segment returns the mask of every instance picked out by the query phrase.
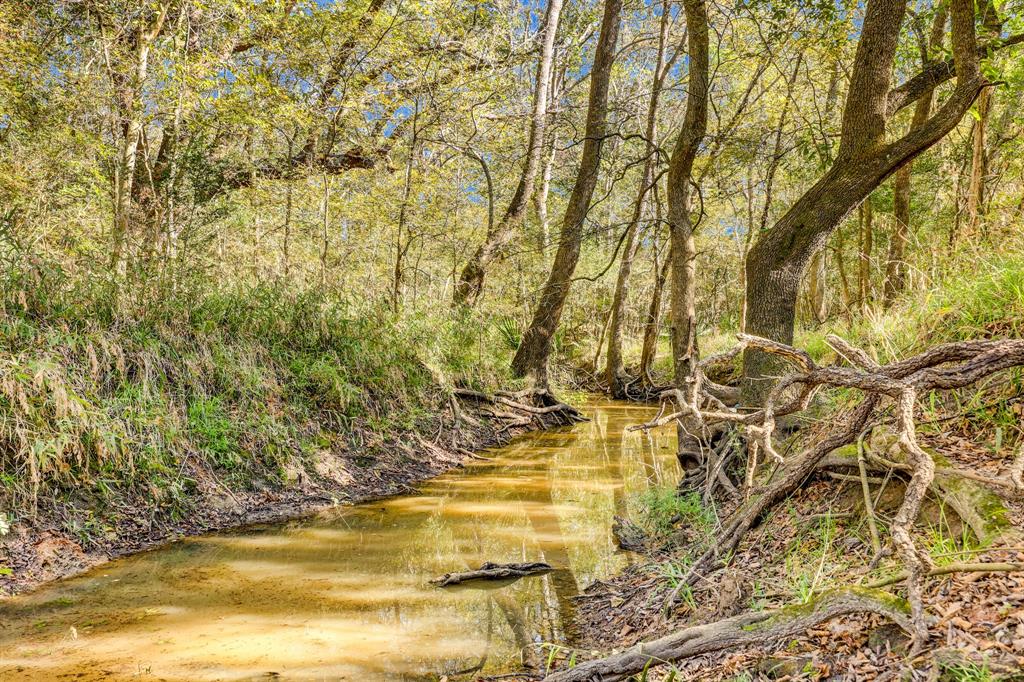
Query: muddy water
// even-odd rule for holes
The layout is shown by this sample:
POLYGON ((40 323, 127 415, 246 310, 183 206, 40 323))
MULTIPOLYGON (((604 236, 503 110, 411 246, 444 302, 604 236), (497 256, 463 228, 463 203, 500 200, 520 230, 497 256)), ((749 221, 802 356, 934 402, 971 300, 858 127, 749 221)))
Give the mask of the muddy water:
POLYGON ((633 494, 677 478, 670 431, 646 435, 624 429, 653 415, 649 408, 595 401, 583 409, 593 420, 573 428, 528 435, 464 468, 423 484, 418 494, 346 508, 288 524, 184 540, 152 552, 107 564, 89 573, 0 604, 0 680, 74 679, 209 680, 266 679, 420 680, 473 672, 493 673, 511 670, 522 655, 544 656, 540 644, 565 641, 572 630, 573 596, 594 580, 611 575, 631 559, 614 547, 610 531, 613 514, 623 512, 633 494), (476 566, 485 561, 545 560, 560 569, 553 573, 487 589, 435 589, 426 583, 434 575, 476 566))

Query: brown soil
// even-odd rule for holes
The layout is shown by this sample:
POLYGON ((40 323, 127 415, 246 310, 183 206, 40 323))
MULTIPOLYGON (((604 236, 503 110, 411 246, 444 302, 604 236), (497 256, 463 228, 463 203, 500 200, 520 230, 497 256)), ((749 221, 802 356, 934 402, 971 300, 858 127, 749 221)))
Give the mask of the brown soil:
MULTIPOLYGON (((699 539, 691 529, 680 527, 676 536, 616 578, 591 585, 582 596, 576 618, 581 640, 573 643, 582 660, 599 651, 621 650, 636 643, 656 638, 685 626, 711 622, 747 611, 798 603, 803 587, 797 577, 822 571, 818 589, 853 584, 900 570, 899 562, 891 556, 884 558, 875 572, 868 569, 873 554, 867 539, 859 483, 816 477, 749 534, 727 568, 712 574, 694 589, 689 604, 678 605, 666 621, 662 607, 673 586, 665 576, 667 561, 680 562, 699 539), (821 562, 823 510, 832 510, 830 550, 821 562)), ((908 638, 899 628, 874 615, 838 618, 793 640, 765 643, 761 647, 696 657, 676 664, 674 680, 814 679, 857 680, 896 679, 910 664, 916 671, 908 679, 966 679, 969 672, 987 671, 992 677, 972 677, 968 679, 1024 679, 1024 572, 966 573, 930 578, 926 602, 932 637, 927 651, 913 662, 906 661, 908 638)), ((1005 462, 965 440, 944 434, 926 441, 953 465, 996 476, 1002 474, 1005 462)), ((938 555, 936 528, 955 541, 962 539, 962 526, 952 512, 931 499, 919 518, 917 543, 938 555)), ((1015 539, 987 550, 939 559, 935 562, 1024 562, 1022 543, 1015 539)), ((1005 500, 1010 530, 1024 528, 1024 499, 1011 496, 1005 500)), ((897 481, 882 499, 877 511, 883 520, 890 519, 901 497, 901 486, 897 481)), ((666 679, 672 668, 665 666, 651 670, 646 679, 666 679)), ((902 595, 902 583, 885 588, 902 595)))

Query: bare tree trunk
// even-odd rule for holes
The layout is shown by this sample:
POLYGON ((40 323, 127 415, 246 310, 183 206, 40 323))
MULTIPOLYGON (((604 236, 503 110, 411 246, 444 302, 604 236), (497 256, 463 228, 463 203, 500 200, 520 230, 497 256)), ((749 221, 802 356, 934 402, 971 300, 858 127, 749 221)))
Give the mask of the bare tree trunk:
POLYGON ((662 311, 662 303, 664 286, 667 280, 672 261, 669 247, 665 259, 658 269, 655 257, 656 279, 645 323, 640 365, 640 376, 647 383, 653 383, 651 371, 657 351, 657 341, 659 336, 662 311))
POLYGON ((612 309, 610 307, 609 310, 603 317, 603 321, 601 325, 595 348, 595 351, 593 359, 590 365, 596 375, 600 360, 601 353, 604 343, 604 339, 607 332, 612 313, 612 309))
POLYGON ((646 155, 632 215, 627 230, 625 243, 613 297, 608 337, 607 361, 604 374, 612 398, 623 398, 630 379, 626 372, 622 350, 622 326, 625 315, 628 290, 628 282, 636 249, 636 237, 639 229, 647 194, 653 185, 657 155, 656 131, 658 103, 666 71, 664 66, 670 14, 667 0, 663 5, 657 54, 651 86, 645 131, 646 139, 646 155))
MULTIPOLYGON (((683 124, 669 163, 668 180, 668 218, 671 240, 671 309, 673 362, 675 387, 688 396, 693 386, 693 369, 698 359, 695 289, 695 270, 696 252, 693 217, 691 211, 691 191, 693 163, 706 132, 709 88, 708 21, 705 0, 684 0, 688 39, 688 94, 683 124)), ((683 469, 687 471, 702 460, 700 444, 680 422, 678 454, 683 469)))
MULTIPOLYGON (((135 57, 133 72, 128 83, 122 88, 119 96, 123 109, 123 137, 118 153, 114 171, 114 214, 110 266, 113 270, 123 268, 124 249, 131 225, 132 195, 140 140, 144 123, 143 91, 148 73, 149 56, 153 45, 163 28, 172 0, 165 0, 158 5, 156 16, 148 27, 139 27, 135 43, 135 57)), ((108 68, 114 73, 113 67, 108 64, 108 68)))
MULTIPOLYGON (((988 171, 987 136, 991 105, 992 89, 986 88, 979 94, 976 109, 977 116, 973 130, 972 149, 972 161, 967 200, 967 210, 970 234, 978 233, 984 209, 985 182, 988 171)), ((1002 26, 992 0, 988 0, 983 3, 979 2, 982 23, 985 31, 989 36, 997 38, 1001 32, 1002 26)))
POLYGON ((859 305, 862 315, 866 315, 871 303, 872 294, 871 289, 871 261, 873 246, 873 206, 872 205, 870 195, 859 205, 859 243, 858 266, 858 283, 859 305))
POLYGON ((403 245, 403 233, 407 220, 408 206, 411 193, 412 172, 415 158, 418 131, 417 122, 419 111, 419 101, 416 100, 413 115, 413 122, 402 198, 399 209, 395 246, 395 258, 392 283, 392 310, 397 314, 401 308, 401 289, 404 279, 404 257, 408 250, 411 238, 407 237, 403 245))
POLYGON ((834 251, 835 257, 836 269, 840 279, 841 292, 843 303, 843 311, 848 322, 852 322, 852 313, 853 301, 850 283, 846 272, 845 253, 845 236, 842 227, 836 229, 836 242, 834 251))
MULTIPOLYGON (((911 197, 911 180, 913 161, 906 164, 897 171, 894 180, 894 195, 893 199, 895 224, 886 265, 886 272, 883 290, 883 306, 888 309, 906 288, 907 272, 906 253, 909 241, 911 197)), ((926 68, 933 60, 932 55, 941 47, 948 17, 948 7, 943 3, 937 8, 927 45, 924 46, 922 56, 922 68, 926 68)), ((929 89, 917 100, 911 124, 912 130, 924 125, 930 115, 934 96, 934 89, 929 89)))
POLYGON ((971 166, 966 204, 969 235, 978 235, 984 205, 985 177, 987 173, 987 157, 986 148, 987 128, 991 97, 989 89, 985 89, 979 95, 976 108, 977 118, 973 127, 971 166))
POLYGON ((512 370, 515 375, 529 377, 538 386, 547 386, 547 364, 551 349, 551 340, 558 325, 580 252, 583 228, 598 177, 601 153, 606 127, 608 90, 619 30, 622 0, 606 0, 603 18, 590 77, 590 90, 584 142, 578 175, 568 202, 563 220, 559 245, 550 274, 544 286, 530 325, 512 362, 512 370))
POLYGON ((323 187, 322 208, 322 239, 320 257, 320 285, 322 290, 326 290, 327 276, 327 265, 329 246, 329 213, 330 191, 330 177, 325 171, 322 176, 323 187))
POLYGON ((534 97, 534 104, 528 141, 528 154, 519 182, 511 201, 501 221, 489 229, 485 239, 464 268, 454 292, 454 302, 458 305, 473 306, 482 291, 487 268, 498 256, 512 238, 516 228, 522 221, 533 192, 534 184, 543 152, 555 40, 562 6, 562 0, 548 0, 541 57, 537 69, 534 97))
POLYGON ((281 257, 283 276, 284 280, 288 280, 290 272, 290 252, 291 230, 293 207, 293 181, 287 179, 285 215, 283 227, 283 237, 281 257))
POLYGON ((746 280, 746 260, 756 228, 754 214, 754 184, 751 176, 748 172, 746 179, 745 190, 745 196, 747 208, 747 231, 739 245, 740 269, 740 280, 739 284, 741 289, 740 314, 738 326, 740 333, 745 333, 746 310, 748 306, 746 280))
MULTIPOLYGON (((805 267, 842 220, 893 172, 944 137, 961 119, 985 83, 979 72, 972 1, 951 0, 952 29, 956 86, 942 107, 922 126, 887 144, 885 137, 886 124, 895 111, 921 96, 922 92, 909 87, 892 90, 896 96, 890 99, 891 73, 906 1, 869 0, 857 49, 851 82, 845 105, 839 151, 831 167, 752 248, 747 263, 748 312, 746 326, 748 333, 787 343, 792 342, 798 291, 805 267)), ((749 349, 744 355, 744 399, 749 403, 761 403, 769 383, 763 380, 775 371, 776 362, 764 353, 749 349)))
POLYGON ((547 208, 547 204, 550 186, 552 170, 556 156, 558 139, 557 134, 552 135, 550 150, 545 157, 540 186, 534 197, 535 206, 538 222, 538 252, 542 254, 549 241, 549 218, 547 208))

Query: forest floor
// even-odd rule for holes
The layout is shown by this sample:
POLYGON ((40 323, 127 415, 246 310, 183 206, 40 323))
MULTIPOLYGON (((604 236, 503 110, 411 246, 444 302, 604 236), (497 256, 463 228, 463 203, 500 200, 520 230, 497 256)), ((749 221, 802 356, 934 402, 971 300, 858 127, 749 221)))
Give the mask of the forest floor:
MULTIPOLYGON (((747 612, 809 602, 824 589, 868 583, 900 571, 899 561, 889 555, 872 568, 873 551, 868 538, 861 487, 858 480, 836 480, 823 473, 774 510, 744 541, 725 569, 712 574, 689 591, 665 618, 665 602, 675 585, 673 578, 685 572, 688 549, 699 544, 714 531, 677 518, 670 537, 624 573, 589 586, 581 597, 577 625, 582 638, 572 645, 577 651, 617 651, 692 625, 706 624, 747 612)), ((729 680, 790 679, 884 680, 889 679, 973 680, 1024 679, 1024 572, 990 572, 970 571, 929 578, 926 601, 932 637, 926 650, 912 662, 908 662, 909 637, 897 626, 875 614, 845 616, 824 623, 800 636, 743 650, 731 649, 652 668, 644 679, 729 680), (900 678, 908 663, 913 663, 911 676, 900 678)), ((916 542, 929 553, 936 568, 955 563, 1024 562, 1020 530, 1024 528, 1024 497, 1017 495, 1004 498, 1005 514, 999 521, 1008 532, 987 545, 972 541, 972 532, 939 499, 929 499, 919 521, 916 542)), ((962 437, 947 434, 926 439, 924 444, 950 464, 984 475, 999 476, 1008 463, 993 458, 992 453, 962 437)), ((876 514, 882 523, 894 513, 902 496, 902 484, 894 479, 879 497, 876 514)), ((899 581, 886 588, 899 592, 899 581)), ((723 518, 730 508, 718 509, 723 518)))
POLYGON ((509 423, 471 405, 462 405, 456 418, 450 405, 439 409, 437 418, 415 431, 408 431, 385 437, 374 431, 356 435, 365 448, 325 449, 303 463, 292 460, 287 483, 270 480, 256 481, 246 490, 230 489, 200 457, 185 460, 182 466, 198 484, 186 514, 159 514, 148 496, 120 501, 115 511, 105 515, 99 528, 89 528, 87 532, 72 532, 83 525, 63 503, 41 501, 36 517, 14 525, 0 543, 0 566, 7 568, 0 576, 0 595, 20 593, 46 582, 71 576, 115 558, 150 549, 179 538, 246 526, 283 521, 341 504, 353 504, 409 492, 414 484, 461 466, 479 450, 503 444, 522 433, 559 424, 551 415, 509 423), (366 446, 372 446, 373 458, 366 458, 366 446))

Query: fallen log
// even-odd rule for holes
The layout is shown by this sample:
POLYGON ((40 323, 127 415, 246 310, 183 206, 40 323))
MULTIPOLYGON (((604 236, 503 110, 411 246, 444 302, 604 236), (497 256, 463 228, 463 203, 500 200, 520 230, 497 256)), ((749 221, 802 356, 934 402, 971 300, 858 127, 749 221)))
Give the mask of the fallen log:
POLYGON ((472 581, 517 580, 524 577, 547 573, 554 570, 552 566, 543 562, 512 563, 500 564, 486 561, 479 569, 462 572, 455 572, 447 573, 430 581, 431 584, 440 587, 445 587, 457 585, 472 581))
POLYGON ((609 682, 626 679, 651 667, 707 653, 786 640, 835 617, 861 612, 878 613, 892 620, 907 632, 912 632, 913 625, 907 617, 908 605, 884 591, 861 588, 849 588, 823 594, 808 605, 794 606, 768 611, 746 613, 720 621, 685 628, 656 640, 640 643, 620 653, 579 664, 575 667, 548 675, 543 682, 587 682, 594 680, 609 682))

